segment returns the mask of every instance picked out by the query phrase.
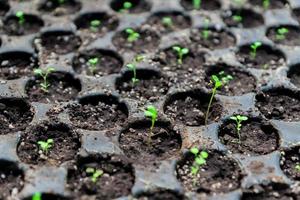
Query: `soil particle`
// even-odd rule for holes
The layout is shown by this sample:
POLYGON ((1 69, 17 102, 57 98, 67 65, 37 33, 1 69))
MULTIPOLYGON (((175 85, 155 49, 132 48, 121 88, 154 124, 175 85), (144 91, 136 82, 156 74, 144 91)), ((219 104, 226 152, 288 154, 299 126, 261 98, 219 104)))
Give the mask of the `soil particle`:
MULTIPOLYGON (((209 10, 209 11, 216 10, 220 9, 221 7, 221 2, 220 4, 219 0, 203 0, 201 3, 200 9, 209 10)), ((181 0, 180 2, 183 7, 187 10, 193 10, 194 8, 193 4, 193 0, 181 0)))
POLYGON ((222 13, 222 17, 225 24, 229 27, 248 28, 253 28, 264 25, 264 20, 262 16, 258 13, 255 12, 251 10, 243 9, 234 9, 232 10, 228 10, 222 13), (237 16, 241 17, 241 20, 236 20, 237 16))
POLYGON ((297 146, 290 149, 282 152, 281 157, 281 162, 280 160, 281 167, 284 173, 289 177, 295 180, 300 180, 300 170, 296 168, 299 168, 300 166, 300 150, 299 146, 297 146), (299 167, 296 167, 297 166, 299 167))
POLYGON ((299 34, 300 30, 298 27, 290 26, 282 26, 278 27, 270 28, 267 32, 267 37, 277 44, 280 44, 290 46, 299 46, 300 44, 300 39, 299 34), (278 32, 278 31, 283 28, 284 28, 288 30, 288 33, 284 34, 281 38, 281 36, 278 32))

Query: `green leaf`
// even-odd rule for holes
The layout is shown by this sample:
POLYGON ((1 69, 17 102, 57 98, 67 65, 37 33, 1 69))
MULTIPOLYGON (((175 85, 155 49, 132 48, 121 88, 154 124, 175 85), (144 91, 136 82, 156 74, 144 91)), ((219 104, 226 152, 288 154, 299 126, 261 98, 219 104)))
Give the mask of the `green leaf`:
POLYGON ((194 154, 195 155, 196 155, 200 152, 199 151, 197 147, 194 147, 190 149, 190 152, 194 154))
POLYGON ((153 113, 149 111, 145 110, 147 111, 144 111, 144 115, 147 117, 152 117, 153 115, 153 113))
POLYGON ((174 49, 172 50, 179 52, 180 52, 181 48, 179 46, 175 46, 171 48, 174 49))
POLYGON ((56 71, 55 68, 51 67, 48 67, 47 70, 48 74, 49 73, 56 71))
POLYGON ((195 160, 195 162, 199 165, 203 165, 207 162, 206 161, 205 159, 201 157, 197 157, 195 160))
POLYGON ((42 200, 42 194, 39 192, 35 192, 33 196, 32 195, 32 200, 42 200))
POLYGON ((231 116, 230 119, 236 121, 237 119, 237 117, 235 116, 231 116))
POLYGON ((37 68, 38 69, 34 69, 34 73, 35 75, 39 75, 42 76, 43 72, 41 69, 37 68))
POLYGON ((248 117, 246 116, 238 116, 238 119, 242 121, 244 121, 248 120, 248 117))
POLYGON ((126 65, 127 68, 131 70, 134 70, 136 67, 134 64, 130 63, 126 65))
POLYGON ((181 52, 183 53, 181 54, 188 54, 189 53, 189 49, 185 48, 183 48, 181 52))
POLYGON ((132 34, 134 33, 134 30, 130 28, 127 28, 125 31, 127 32, 125 33, 132 34))
POLYGON ((86 172, 89 173, 94 173, 95 171, 95 169, 90 167, 88 167, 87 169, 86 167, 86 172))
POLYGON ((208 158, 208 152, 204 151, 201 151, 200 156, 201 154, 201 157, 205 159, 208 158))
POLYGON ((24 12, 22 11, 17 11, 16 14, 16 16, 20 18, 24 17, 24 12))

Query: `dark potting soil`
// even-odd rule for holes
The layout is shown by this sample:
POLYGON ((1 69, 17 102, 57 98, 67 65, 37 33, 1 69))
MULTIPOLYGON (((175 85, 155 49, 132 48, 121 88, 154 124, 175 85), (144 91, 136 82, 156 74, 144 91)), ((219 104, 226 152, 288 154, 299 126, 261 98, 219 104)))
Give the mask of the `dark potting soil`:
POLYGON ((131 71, 127 71, 121 78, 117 79, 116 83, 116 87, 120 94, 124 97, 135 99, 141 101, 149 100, 151 101, 158 100, 161 96, 166 94, 168 92, 170 85, 170 83, 167 77, 161 75, 157 72, 150 70, 137 70, 136 72, 137 74, 138 82, 134 84, 132 82, 133 72, 131 71))
POLYGON ((121 13, 125 13, 136 14, 146 12, 150 10, 151 8, 151 4, 146 0, 112 0, 110 4, 111 8, 116 11, 121 13), (128 10, 123 10, 122 12, 123 7, 125 2, 129 2, 132 3, 132 7, 128 10))
POLYGON ((77 36, 70 32, 57 32, 53 31, 55 32, 47 32, 41 35, 41 43, 42 45, 49 54, 54 52, 58 54, 65 54, 70 53, 74 51, 79 47, 81 43, 81 39, 77 36))
MULTIPOLYGON (((282 9, 288 6, 288 1, 286 0, 269 0, 269 4, 270 2, 268 9, 282 9)), ((249 0, 250 4, 257 6, 259 6, 263 8, 263 1, 261 0, 249 0)))
POLYGON ((281 44, 291 46, 299 46, 300 44, 300 38, 299 34, 300 30, 298 27, 290 26, 281 26, 279 27, 274 27, 269 29, 267 33, 267 37, 277 44, 281 44), (284 36, 284 38, 278 37, 278 29, 281 29, 279 28, 284 28, 288 29, 288 34, 287 32, 284 36))
POLYGON ((285 58, 283 55, 279 50, 271 49, 271 47, 263 45, 264 46, 258 47, 257 52, 255 57, 254 58, 251 54, 251 50, 250 46, 251 44, 245 46, 242 46, 240 49, 237 55, 237 60, 238 58, 239 62, 246 66, 248 68, 253 68, 265 70, 271 69, 275 69, 282 66, 285 66, 285 58))
POLYGON ((116 158, 109 159, 107 158, 97 158, 93 159, 89 158, 85 158, 83 162, 78 165, 74 168, 69 169, 68 175, 68 179, 67 188, 74 192, 75 196, 73 197, 79 197, 82 195, 95 195, 96 199, 107 200, 114 199, 120 197, 129 195, 131 193, 131 189, 134 183, 134 176, 132 167, 128 163, 116 158), (86 173, 86 170, 88 167, 103 171, 103 174, 94 183, 91 179, 91 174, 86 173))
POLYGON ((39 32, 40 28, 44 25, 43 21, 41 19, 34 15, 29 15, 25 14, 24 17, 25 20, 23 24, 21 24, 19 23, 19 19, 15 16, 11 16, 4 20, 4 25, 5 23, 4 30, 8 35, 15 35, 15 36, 31 34, 39 32))
POLYGON ((0 99, 0 135, 4 134, 15 133, 18 131, 26 130, 25 129, 32 120, 33 118, 33 113, 29 104, 28 104, 24 101, 20 99, 16 99, 10 98, 12 99, 0 99))
POLYGON ((70 100, 74 100, 77 96, 78 92, 81 90, 81 86, 79 80, 75 79, 72 75, 66 73, 54 72, 48 76, 48 82, 50 85, 48 89, 48 93, 42 90, 40 84, 44 81, 40 78, 30 79, 26 85, 25 89, 30 101, 37 102, 48 103, 53 102, 51 103, 58 102, 66 102, 70 100))
POLYGON ((16 52, 12 52, 4 53, 0 54, 0 78, 6 80, 10 80, 17 79, 23 77, 32 75, 33 71, 33 68, 37 66, 37 62, 36 57, 35 57, 29 53, 18 51, 14 51, 16 52))
POLYGON ((144 193, 138 198, 136 199, 141 200, 183 200, 185 199, 183 195, 177 193, 170 190, 160 190, 152 192, 144 193))
POLYGON ((190 27, 192 23, 190 17, 181 13, 182 12, 158 12, 151 16, 147 19, 146 24, 148 24, 156 30, 160 32, 161 33, 169 33, 174 31, 186 29, 190 27), (165 19, 169 19, 168 18, 171 20, 171 23, 168 23, 164 22, 165 19))
MULTIPOLYGON (((202 0, 201 3, 200 9, 209 10, 217 10, 221 8, 221 4, 220 4, 219 0, 202 0)), ((181 5, 187 10, 191 10, 195 9, 193 5, 193 0, 180 0, 181 5)))
POLYGON ((98 76, 102 76, 117 73, 119 73, 123 65, 123 63, 122 59, 119 55, 112 51, 108 51, 99 49, 92 49, 94 50, 90 50, 83 52, 81 52, 78 56, 77 55, 73 61, 73 67, 76 72, 80 74, 94 76, 92 75, 98 76), (96 68, 93 72, 90 67, 89 60, 89 59, 98 58, 98 61, 96 65, 96 68))
POLYGON ((126 155, 137 163, 143 165, 156 162, 174 157, 178 155, 181 147, 181 136, 167 124, 156 122, 151 135, 150 129, 151 125, 150 121, 145 121, 143 122, 138 122, 131 124, 129 128, 125 129, 121 134, 119 138, 120 147, 126 155))
POLYGON ((145 27, 134 29, 134 31, 140 34, 140 36, 136 41, 130 42, 128 40, 128 35, 124 30, 115 34, 112 39, 112 42, 117 49, 121 51, 133 51, 137 53, 146 53, 146 52, 155 50, 158 47, 160 40, 159 34, 152 29, 148 25, 145 27))
POLYGON ((114 102, 103 102, 100 101, 96 102, 89 102, 78 104, 74 104, 70 105, 68 109, 68 113, 73 124, 77 127, 82 129, 93 130, 102 130, 115 127, 119 125, 123 125, 127 119, 127 110, 126 106, 122 104, 118 104, 114 102))
POLYGON ((295 146, 290 149, 281 152, 281 160, 280 162, 281 168, 286 175, 291 178, 295 180, 300 180, 300 170, 296 168, 296 166, 300 166, 300 150, 299 146, 295 146))
POLYGON ((230 33, 229 33, 224 30, 217 30, 213 28, 208 28, 206 29, 203 28, 199 29, 193 29, 191 32, 191 34, 190 39, 195 43, 201 46, 202 47, 214 50, 215 49, 223 49, 231 47, 235 45, 235 40, 234 36, 230 33), (203 35, 204 35, 204 31, 208 31, 208 38, 204 38, 203 35))
POLYGON ((10 7, 7 2, 3 1, 0 1, 0 16, 4 16, 6 12, 10 9, 10 7))
POLYGON ((258 13, 255 12, 251 10, 245 9, 241 9, 235 10, 237 9, 231 9, 233 10, 228 10, 222 13, 222 17, 225 24, 229 27, 248 28, 253 28, 264 25, 264 20, 262 16, 258 13), (241 21, 238 21, 234 19, 234 16, 238 16, 242 17, 241 21))
POLYGON ((299 98, 296 94, 289 90, 285 89, 279 89, 275 90, 274 88, 274 90, 263 93, 258 94, 256 97, 256 106, 259 110, 266 118, 271 119, 281 120, 288 121, 300 121, 300 111, 299 102, 300 104, 299 98))
POLYGON ((199 193, 207 193, 211 194, 216 193, 226 193, 234 190, 240 187, 241 182, 243 175, 241 170, 237 162, 232 159, 227 157, 216 151, 208 151, 208 157, 206 161, 206 164, 202 166, 197 175, 193 175, 191 172, 191 168, 193 164, 194 160, 194 155, 188 153, 183 160, 178 163, 177 168, 177 176, 183 185, 184 189, 188 191, 199 193))
POLYGON ((225 64, 220 63, 215 65, 206 67, 206 78, 207 88, 212 88, 212 86, 210 83, 212 75, 217 75, 221 72, 224 72, 225 76, 228 75, 232 76, 233 79, 229 81, 229 82, 225 84, 218 90, 218 94, 220 94, 228 96, 238 96, 246 94, 251 92, 255 92, 256 88, 256 79, 249 73, 240 68, 226 65, 227 64, 225 64))
MULTIPOLYGON (((171 96, 164 106, 164 111, 167 116, 177 123, 186 125, 187 126, 198 126, 205 125, 205 118, 210 98, 210 95, 197 91, 192 92, 194 93, 179 93, 171 96)), ((221 105, 214 99, 208 116, 208 123, 216 122, 220 119, 223 109, 221 105)))
POLYGON ((39 6, 39 10, 46 12, 52 12, 52 14, 58 16, 67 14, 71 14, 75 13, 81 9, 81 7, 82 7, 80 2, 76 0, 68 0, 63 2, 65 3, 60 4, 59 1, 47 0, 46 0, 42 2, 41 3, 39 6))
POLYGON ((15 166, 16 165, 7 161, 1 161, 0 164, 0 199, 4 199, 9 196, 10 196, 13 191, 16 192, 20 192, 24 184, 24 181, 23 172, 15 166))
POLYGON ((61 164, 66 161, 72 160, 76 155, 80 147, 79 136, 65 124, 57 123, 56 122, 52 124, 48 123, 41 124, 35 127, 31 127, 21 134, 21 138, 18 145, 17 149, 17 153, 21 161, 28 164, 39 165, 53 165, 57 166, 61 164), (38 146, 38 141, 42 141, 46 142, 49 138, 54 140, 53 146, 48 149, 48 152, 43 152, 39 145, 38 146))
POLYGON ((267 122, 263 121, 259 119, 254 119, 250 118, 242 124, 242 127, 240 131, 240 142, 239 139, 236 122, 232 120, 229 120, 219 128, 219 138, 222 143, 233 153, 238 153, 254 155, 264 155, 276 150, 279 146, 279 136, 276 130, 272 125, 267 122))

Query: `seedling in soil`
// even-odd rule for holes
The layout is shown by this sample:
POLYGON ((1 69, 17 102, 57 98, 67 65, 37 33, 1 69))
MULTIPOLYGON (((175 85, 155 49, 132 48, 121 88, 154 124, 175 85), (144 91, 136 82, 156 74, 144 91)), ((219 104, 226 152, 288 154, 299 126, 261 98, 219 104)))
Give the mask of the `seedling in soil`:
POLYGON ((38 141, 38 144, 40 148, 43 152, 47 154, 50 148, 53 147, 54 143, 54 140, 52 139, 47 139, 47 141, 38 141))
POLYGON ((240 23, 243 19, 241 15, 239 14, 235 15, 233 15, 232 18, 235 22, 240 23))
POLYGON ((142 60, 143 62, 144 56, 138 55, 134 58, 133 62, 126 65, 129 70, 133 72, 133 78, 131 79, 133 84, 133 85, 139 81, 139 79, 137 79, 136 67, 137 63, 141 62, 142 60))
POLYGON ((262 1, 263 7, 266 11, 269 7, 270 5, 270 0, 262 0, 263 2, 262 1))
POLYGON ((96 169, 94 168, 89 167, 86 169, 86 173, 93 175, 91 177, 91 181, 94 183, 96 183, 99 177, 100 178, 103 174, 104 173, 103 170, 99 169, 96 169))
POLYGON ((16 17, 18 18, 18 22, 21 26, 22 25, 25 23, 25 16, 23 11, 18 11, 16 13, 16 17))
POLYGON ((278 28, 276 32, 276 40, 284 40, 286 38, 286 34, 290 32, 289 31, 287 28, 278 28))
POLYGON ((234 116, 230 117, 230 119, 235 121, 236 123, 236 128, 238 136, 238 144, 242 143, 241 142, 241 137, 240 132, 242 127, 242 123, 243 121, 247 121, 248 119, 248 117, 247 116, 237 115, 238 116, 234 116))
POLYGON ((249 47, 251 48, 251 52, 250 53, 252 58, 255 59, 256 58, 257 50, 258 48, 262 46, 262 43, 260 42, 255 42, 249 47))
POLYGON ((190 151, 194 156, 194 160, 193 164, 191 168, 191 172, 193 176, 196 176, 201 168, 202 166, 206 164, 206 160, 208 157, 208 152, 204 151, 199 152, 199 149, 196 147, 194 147, 190 149, 190 151))
POLYGON ((93 75, 95 73, 97 65, 99 61, 99 60, 96 56, 95 58, 91 58, 88 60, 89 68, 90 71, 93 75))
POLYGON ((173 22, 171 17, 163 17, 162 19, 162 23, 165 27, 172 28, 173 26, 173 22))
POLYGON ((97 32, 99 28, 100 24, 101 26, 101 21, 99 20, 92 20, 90 23, 90 30, 94 31, 92 32, 97 32))
POLYGON ((230 75, 226 75, 223 70, 217 75, 212 75, 210 84, 214 84, 214 88, 213 86, 210 99, 206 113, 205 120, 205 125, 207 125, 208 119, 209 114, 212 103, 214 98, 216 94, 218 89, 222 87, 222 86, 226 84, 231 80, 234 78, 230 75))
POLYGON ((44 70, 39 68, 34 70, 34 74, 38 76, 41 76, 43 78, 43 82, 41 83, 40 84, 41 88, 44 92, 48 92, 48 88, 50 87, 50 83, 48 81, 48 77, 51 73, 55 71, 56 70, 52 67, 48 67, 48 68, 44 70))
POLYGON ((202 36, 206 41, 208 39, 210 31, 208 30, 209 26, 209 24, 210 20, 206 18, 204 21, 204 30, 202 30, 202 36))
POLYGON ((178 57, 177 62, 177 63, 181 65, 183 62, 183 56, 188 54, 189 53, 189 49, 187 48, 182 48, 178 46, 174 46, 172 49, 177 53, 177 59, 178 57))
POLYGON ((127 39, 128 42, 133 42, 139 39, 140 38, 140 34, 132 29, 130 28, 128 28, 124 31, 128 34, 127 39))
POLYGON ((32 200, 42 200, 42 194, 39 192, 35 192, 33 196, 32 195, 32 200))
POLYGON ((201 7, 201 1, 203 0, 193 0, 193 5, 194 9, 199 10, 201 7))
POLYGON ((148 143, 150 146, 151 141, 151 137, 153 133, 153 129, 156 121, 157 121, 158 114, 157 109, 153 106, 151 105, 146 108, 148 109, 144 111, 144 115, 149 118, 151 118, 151 122, 150 133, 148 137, 148 143))
POLYGON ((133 6, 134 5, 130 2, 126 1, 123 3, 123 7, 118 11, 121 12, 128 12, 130 8, 131 9, 133 6))
POLYGON ((295 169, 298 171, 296 172, 300 172, 300 164, 297 164, 295 167, 295 169))

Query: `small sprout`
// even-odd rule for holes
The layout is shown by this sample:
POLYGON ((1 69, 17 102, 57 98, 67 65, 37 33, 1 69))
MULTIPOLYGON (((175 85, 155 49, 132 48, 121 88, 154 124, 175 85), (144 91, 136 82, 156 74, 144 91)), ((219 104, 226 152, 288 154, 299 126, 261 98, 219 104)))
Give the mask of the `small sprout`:
POLYGON ((99 28, 100 24, 101 26, 101 21, 99 20, 92 20, 90 23, 90 28, 93 32, 97 32, 99 28))
POLYGON ((201 7, 201 1, 203 0, 193 0, 193 5, 194 9, 199 10, 201 7))
POLYGON ((48 67, 48 68, 44 70, 39 68, 35 69, 34 70, 34 74, 38 76, 41 76, 43 78, 43 82, 41 83, 40 84, 41 88, 44 92, 48 92, 48 88, 50 87, 50 83, 48 83, 48 77, 51 73, 55 71, 56 70, 52 67, 48 67))
POLYGON ((133 72, 133 78, 131 79, 133 84, 133 85, 139 81, 137 78, 136 67, 137 63, 138 63, 144 60, 144 56, 140 55, 137 55, 134 59, 132 63, 127 64, 126 66, 129 70, 133 72))
POLYGON ((25 23, 25 16, 23 11, 18 11, 16 13, 16 17, 18 18, 18 22, 21 26, 22 25, 25 23))
POLYGON ((150 133, 148 137, 148 144, 152 143, 151 142, 151 137, 153 133, 153 129, 156 121, 157 121, 158 114, 157 109, 153 106, 151 105, 146 108, 148 109, 144 111, 144 115, 149 118, 151 118, 151 122, 150 133))
POLYGON ((209 28, 209 24, 210 20, 206 18, 204 21, 204 30, 202 30, 202 36, 206 41, 208 39, 210 32, 208 29, 209 28))
POLYGON ((196 147, 194 147, 190 149, 190 151, 194 156, 194 160, 193 164, 191 168, 192 175, 197 175, 201 167, 206 164, 206 160, 208 157, 208 152, 204 151, 201 151, 199 154, 199 149, 196 147))
POLYGON ((127 41, 129 42, 133 42, 139 39, 140 38, 140 34, 132 29, 133 28, 128 28, 124 31, 128 34, 127 41))
POLYGON ((39 192, 35 192, 33 196, 32 195, 32 200, 42 200, 42 194, 39 192))
POLYGON ((54 140, 52 139, 47 139, 47 141, 38 141, 38 144, 40 148, 43 152, 48 153, 48 151, 52 146, 53 148, 54 140))
POLYGON ((214 87, 212 89, 210 100, 208 106, 205 117, 205 125, 207 125, 208 119, 209 114, 213 99, 216 94, 217 90, 222 87, 222 86, 226 84, 231 80, 234 78, 230 75, 226 75, 223 70, 217 75, 212 75, 211 79, 211 83, 210 84, 214 83, 214 87))
POLYGON ((88 61, 89 67, 89 69, 92 74, 96 74, 95 73, 97 67, 97 63, 98 65, 99 59, 96 57, 92 58, 91 57, 88 61))
POLYGON ((243 19, 241 15, 233 15, 232 18, 234 21, 240 23, 243 19))
POLYGON ((177 53, 178 60, 177 61, 179 65, 180 63, 180 66, 183 62, 183 56, 189 53, 189 49, 187 48, 182 48, 178 46, 174 46, 172 49, 177 53))
POLYGON ((100 178, 103 174, 104 173, 103 170, 99 169, 91 168, 93 167, 89 167, 87 168, 86 169, 86 173, 91 174, 92 174, 91 179, 92 182, 95 183, 97 182, 98 178, 100 178))
POLYGON ((128 1, 126 1, 123 3, 123 7, 118 11, 121 12, 128 12, 130 8, 131 9, 133 6, 134 5, 130 2, 128 1))
POLYGON ((162 24, 166 27, 170 28, 173 27, 173 22, 171 17, 163 17, 162 20, 162 24))
POLYGON ((296 164, 295 169, 298 171, 296 172, 300 172, 300 164, 296 164))
POLYGON ((266 11, 269 7, 270 5, 270 0, 262 0, 263 2, 262 1, 263 7, 266 11))
POLYGON ((286 34, 290 32, 289 31, 287 28, 281 27, 283 28, 278 28, 276 32, 276 40, 284 40, 286 38, 286 34))
POLYGON ((255 59, 256 58, 257 50, 258 48, 262 46, 262 43, 258 41, 256 42, 255 42, 250 46, 251 50, 250 55, 251 53, 252 58, 255 59))
POLYGON ((235 121, 236 123, 236 128, 238 136, 238 142, 240 145, 241 141, 241 138, 240 131, 242 127, 242 123, 243 121, 247 121, 248 119, 248 117, 247 116, 237 115, 238 116, 234 116, 230 117, 230 119, 235 121))

